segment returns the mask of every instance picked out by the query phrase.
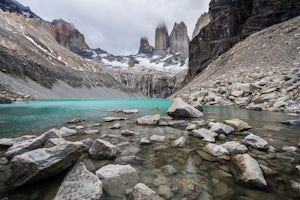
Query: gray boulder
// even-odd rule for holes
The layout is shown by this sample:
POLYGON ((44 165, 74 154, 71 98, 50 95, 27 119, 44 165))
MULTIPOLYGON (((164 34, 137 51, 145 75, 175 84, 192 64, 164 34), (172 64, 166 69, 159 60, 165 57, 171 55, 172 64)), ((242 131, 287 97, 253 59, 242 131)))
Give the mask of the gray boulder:
POLYGON ((84 133, 89 135, 92 134, 97 134, 101 131, 97 130, 88 130, 84 131, 84 133))
POLYGON ((3 148, 7 148, 12 146, 16 143, 18 143, 22 142, 26 140, 32 139, 38 137, 34 135, 26 135, 24 136, 23 136, 15 138, 4 138, 0 139, 0 147, 3 148))
POLYGON ((139 183, 139 177, 137 172, 132 166, 128 165, 116 165, 110 164, 101 168, 96 171, 96 175, 102 180, 104 186, 103 187, 104 191, 112 197, 116 198, 120 198, 125 196, 125 194, 126 190, 131 189, 138 183, 139 183))
POLYGON ((157 115, 149 115, 143 116, 139 118, 137 118, 137 123, 140 125, 154 125, 158 124, 159 121, 161 116, 159 114, 157 115))
POLYGON ((188 126, 188 122, 187 122, 184 120, 174 120, 176 121, 172 121, 168 122, 168 125, 175 128, 183 127, 187 127, 188 126))
POLYGON ((62 144, 68 141, 64 140, 66 139, 60 138, 52 138, 46 141, 44 146, 42 147, 46 148, 50 148, 60 144, 62 144))
POLYGON ((203 113, 195 108, 184 102, 182 99, 178 98, 177 98, 172 105, 167 111, 168 115, 180 118, 198 118, 203 116, 203 113))
POLYGON ((266 187, 267 183, 263 175, 263 173, 257 161, 254 159, 248 154, 238 154, 233 157, 232 162, 231 169, 235 179, 237 182, 245 184, 248 186, 253 187, 266 187))
POLYGON ((46 179, 59 173, 73 165, 80 157, 82 152, 83 144, 80 142, 66 142, 50 148, 41 148, 26 152, 20 155, 15 156, 10 162, 11 166, 11 177, 8 184, 12 188, 20 186, 29 183, 46 179))
POLYGON ((172 142, 172 146, 179 147, 184 147, 186 142, 186 139, 183 137, 181 137, 176 140, 172 142))
POLYGON ((227 142, 221 145, 223 147, 231 154, 243 154, 247 152, 248 150, 248 148, 244 145, 243 145, 236 141, 230 141, 232 142, 227 142))
POLYGON ((98 139, 93 143, 93 144, 89 150, 89 154, 91 158, 98 159, 111 159, 115 158, 118 151, 117 147, 109 142, 104 140, 98 139))
POLYGON ((192 135, 195 137, 202 138, 203 141, 210 142, 215 142, 215 137, 219 135, 218 134, 209 130, 208 130, 204 128, 200 128, 202 129, 194 130, 192 131, 192 135))
POLYGON ((210 123, 211 127, 210 131, 217 132, 215 133, 227 135, 231 134, 234 130, 234 128, 225 124, 217 122, 218 123, 212 123, 214 122, 210 123))
POLYGON ((220 145, 215 144, 211 143, 209 143, 203 147, 203 151, 204 151, 214 156, 219 157, 217 156, 222 156, 229 155, 229 153, 225 148, 220 145))
POLYGON ((59 130, 62 137, 66 137, 71 136, 77 134, 77 130, 68 128, 66 127, 61 127, 59 130))
POLYGON ((267 150, 268 148, 268 142, 260 137, 256 135, 252 134, 251 134, 247 136, 242 140, 243 142, 243 143, 256 149, 258 149, 267 150))
POLYGON ((100 199, 103 193, 103 184, 101 180, 94 174, 88 171, 83 163, 79 162, 67 173, 60 187, 59 188, 54 200, 58 200, 67 199, 73 200, 92 199, 97 200, 95 199, 100 199))
POLYGON ((122 130, 121 133, 121 135, 126 136, 132 136, 136 135, 135 132, 128 130, 122 130))
POLYGON ((51 138, 61 138, 60 132, 56 129, 52 129, 44 133, 38 137, 31 139, 15 143, 13 146, 11 146, 5 154, 5 157, 10 160, 11 159, 15 156, 26 152, 32 150, 43 147, 47 140, 48 140, 51 138))
POLYGON ((163 200, 163 198, 162 198, 152 190, 146 185, 142 183, 138 183, 138 184, 134 186, 132 194, 133 196, 133 200, 163 200))

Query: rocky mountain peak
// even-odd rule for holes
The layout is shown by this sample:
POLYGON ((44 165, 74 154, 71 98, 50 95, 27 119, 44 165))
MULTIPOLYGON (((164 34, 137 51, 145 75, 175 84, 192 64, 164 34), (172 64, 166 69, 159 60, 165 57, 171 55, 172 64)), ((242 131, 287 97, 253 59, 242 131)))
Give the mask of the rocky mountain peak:
POLYGON ((161 24, 156 28, 155 35, 155 54, 166 54, 170 45, 170 39, 167 28, 165 24, 161 24))
POLYGON ((155 49, 151 46, 150 45, 147 38, 146 37, 142 37, 140 40, 140 45, 139 49, 138 54, 143 54, 152 55, 152 54, 154 50, 155 49))
POLYGON ((0 9, 5 12, 9 11, 8 12, 21 14, 28 18, 39 18, 36 14, 31 11, 29 7, 26 7, 24 6, 18 2, 14 0, 1 0, 0 3, 0 9))
POLYGON ((56 41, 60 44, 64 46, 74 52, 80 55, 81 55, 85 54, 87 49, 90 49, 86 42, 85 43, 85 38, 83 34, 78 31, 74 26, 74 25, 62 19, 57 19, 52 22, 54 29, 53 35, 56 41))
POLYGON ((211 17, 209 13, 203 13, 198 19, 195 25, 195 28, 193 32, 192 38, 196 37, 195 36, 199 34, 200 30, 205 26, 210 23, 211 19, 211 17))
POLYGON ((187 27, 184 22, 180 22, 179 24, 175 23, 172 31, 170 35, 170 52, 175 53, 181 52, 181 57, 187 58, 189 53, 189 42, 190 42, 187 31, 187 27))

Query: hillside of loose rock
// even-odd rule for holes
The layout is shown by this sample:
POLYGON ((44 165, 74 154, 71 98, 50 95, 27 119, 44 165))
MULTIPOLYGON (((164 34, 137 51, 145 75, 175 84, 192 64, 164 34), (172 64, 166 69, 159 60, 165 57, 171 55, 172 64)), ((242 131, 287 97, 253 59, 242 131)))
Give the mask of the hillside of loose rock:
POLYGON ((195 101, 208 105, 235 106, 250 109, 275 111, 300 112, 300 99, 299 95, 300 91, 300 82, 299 78, 300 74, 300 16, 290 20, 268 28, 252 35, 243 41, 237 44, 231 49, 216 59, 199 75, 194 80, 170 98, 181 97, 190 102, 195 101))

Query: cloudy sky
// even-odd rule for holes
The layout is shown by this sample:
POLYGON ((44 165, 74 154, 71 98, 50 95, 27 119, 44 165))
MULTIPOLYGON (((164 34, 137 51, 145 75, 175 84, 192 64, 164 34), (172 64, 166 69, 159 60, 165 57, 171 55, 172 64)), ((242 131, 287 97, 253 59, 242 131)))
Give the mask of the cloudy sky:
POLYGON ((208 10, 209 0, 53 0, 49 1, 35 0, 17 0, 22 4, 31 8, 31 10, 44 19, 51 21, 54 19, 63 19, 74 24, 77 29, 85 35, 86 40, 90 47, 95 48, 99 47, 107 51, 116 55, 125 55, 138 53, 139 41, 142 36, 147 37, 151 45, 154 45, 154 38, 156 26, 162 23, 166 24, 170 33, 175 22, 184 21, 188 27, 189 36, 191 37, 195 24, 199 16, 208 10))

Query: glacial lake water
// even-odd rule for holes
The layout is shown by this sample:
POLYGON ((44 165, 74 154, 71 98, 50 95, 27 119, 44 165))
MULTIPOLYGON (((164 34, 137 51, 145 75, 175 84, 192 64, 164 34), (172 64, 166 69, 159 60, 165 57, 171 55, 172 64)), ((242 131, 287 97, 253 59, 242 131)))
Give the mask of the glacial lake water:
MULTIPOLYGON (((39 134, 53 127, 67 126, 71 128, 80 124, 86 128, 80 131, 74 136, 68 137, 67 140, 76 141, 86 138, 96 139, 101 138, 119 146, 119 157, 136 155, 142 161, 129 160, 121 162, 116 160, 95 160, 86 155, 80 159, 87 167, 89 171, 95 172, 99 168, 108 164, 130 164, 136 169, 142 182, 158 193, 166 199, 179 200, 183 199, 185 192, 182 188, 190 188, 195 183, 201 185, 202 193, 195 199, 228 199, 251 200, 262 199, 266 200, 283 199, 296 199, 289 185, 291 180, 300 181, 300 174, 295 167, 300 164, 300 158, 299 151, 295 153, 287 153, 280 150, 284 146, 297 146, 300 141, 300 127, 283 125, 280 121, 299 119, 299 115, 275 112, 253 111, 228 107, 204 106, 204 119, 222 122, 227 119, 237 118, 246 121, 253 127, 250 131, 268 140, 269 144, 276 148, 276 153, 270 153, 249 148, 249 154, 262 164, 276 171, 277 175, 267 176, 268 188, 261 190, 245 187, 235 182, 230 170, 230 161, 212 162, 201 148, 207 143, 192 136, 183 128, 175 128, 167 126, 144 126, 136 125, 136 117, 148 114, 156 114, 167 115, 166 111, 173 102, 166 99, 51 99, 47 100, 38 100, 20 104, 0 105, 0 138, 28 134, 39 134), (142 137, 149 137, 154 134, 167 137, 164 142, 154 142, 148 146, 142 146, 138 143, 142 137), (121 129, 110 129, 116 122, 103 122, 102 118, 107 116, 126 117, 128 120, 120 121, 121 129), (139 109, 139 113, 128 115, 107 111, 113 109, 135 109, 139 109), (183 135, 186 139, 186 144, 184 148, 173 147, 171 143, 183 135), (164 174, 163 168, 167 165, 171 165, 176 169, 176 173, 169 175, 164 174), (125 137, 120 135, 120 131, 128 129, 137 134, 133 137, 125 137), (74 118, 87 119, 75 125, 65 123, 74 118), (90 129, 100 130, 98 134, 87 135, 83 132, 90 129), (101 126, 93 126, 100 121, 101 126)), ((42 199, 47 200, 53 199, 60 184, 64 177, 64 173, 47 180, 22 187, 8 194, 9 199, 28 200, 42 199)), ((236 140, 241 142, 243 137, 232 135, 227 137, 226 141, 236 140)), ((103 199, 111 200, 116 199, 104 194, 103 199)), ((225 142, 217 139, 216 144, 221 144, 225 142)), ((192 190, 191 195, 195 195, 192 190)), ((194 119, 185 119, 191 121, 194 119)))

